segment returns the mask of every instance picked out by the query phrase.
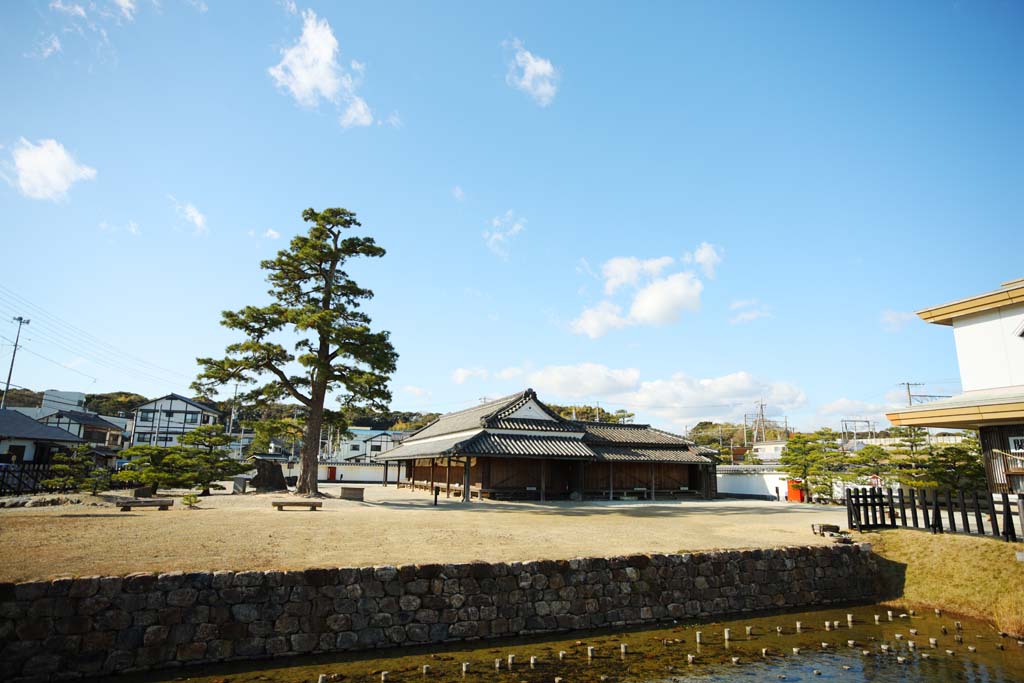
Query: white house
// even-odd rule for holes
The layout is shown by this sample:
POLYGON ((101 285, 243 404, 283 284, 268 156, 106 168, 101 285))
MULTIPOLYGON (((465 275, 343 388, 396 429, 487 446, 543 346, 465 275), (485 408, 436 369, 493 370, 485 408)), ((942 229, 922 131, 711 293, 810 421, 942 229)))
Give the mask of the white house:
POLYGON ((69 451, 82 442, 80 438, 63 429, 38 422, 20 412, 10 409, 0 410, 0 462, 5 464, 38 463, 47 463, 54 452, 69 451))
POLYGON ((86 395, 81 392, 64 391, 49 389, 44 391, 40 407, 16 407, 12 409, 22 413, 36 420, 50 416, 61 410, 84 411, 86 395))
POLYGON ((180 436, 201 426, 221 423, 223 415, 215 406, 172 393, 141 405, 134 412, 134 431, 131 441, 132 445, 151 445, 170 446, 177 445, 180 436))
POLYGON ((777 464, 781 459, 782 453, 788 440, 783 439, 781 440, 772 440, 755 442, 752 447, 752 456, 764 464, 777 464))
POLYGON ((890 412, 887 416, 895 425, 965 429, 978 429, 985 458, 989 487, 994 492, 1024 492, 1024 278, 1003 283, 1001 289, 919 311, 917 315, 927 322, 952 327, 963 391, 960 395, 890 412))
POLYGON ((349 462, 370 462, 372 457, 390 451, 399 445, 406 433, 397 431, 372 429, 363 427, 349 427, 352 437, 340 443, 334 459, 349 462))

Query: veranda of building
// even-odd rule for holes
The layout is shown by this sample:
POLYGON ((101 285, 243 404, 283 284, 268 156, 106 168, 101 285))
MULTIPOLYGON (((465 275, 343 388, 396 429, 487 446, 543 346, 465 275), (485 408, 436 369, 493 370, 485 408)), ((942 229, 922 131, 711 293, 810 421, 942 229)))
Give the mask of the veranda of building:
POLYGON ((685 438, 646 425, 580 422, 564 419, 545 406, 531 388, 523 392, 443 416, 406 438, 398 448, 374 458, 400 468, 399 485, 432 490, 437 485, 445 495, 515 500, 656 499, 686 496, 714 498, 716 491, 714 451, 697 445, 685 438))
POLYGON ((890 412, 886 416, 895 425, 979 430, 989 487, 995 493, 1024 492, 1024 278, 1004 283, 998 290, 919 311, 918 316, 929 323, 951 326, 953 330, 963 391, 960 395, 890 412))

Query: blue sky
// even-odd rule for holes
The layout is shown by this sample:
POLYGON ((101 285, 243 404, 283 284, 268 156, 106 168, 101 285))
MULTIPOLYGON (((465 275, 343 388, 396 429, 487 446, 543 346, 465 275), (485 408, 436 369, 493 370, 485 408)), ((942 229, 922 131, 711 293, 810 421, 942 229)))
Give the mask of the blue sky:
POLYGON ((150 395, 187 390, 198 356, 217 354, 234 338, 217 324, 221 310, 264 301, 266 287, 258 265, 302 229, 301 210, 340 205, 354 211, 389 255, 352 269, 377 295, 368 309, 401 353, 392 407, 448 411, 532 385, 548 400, 624 407, 665 428, 681 430, 702 418, 739 419, 764 397, 771 412, 807 429, 854 416, 877 416, 899 397, 898 381, 925 381, 924 393, 959 392, 951 330, 916 320, 913 310, 988 290, 1019 276, 1024 232, 1024 6, 1014 2, 830 3, 588 3, 586 11, 563 3, 233 3, 168 0, 58 0, 0 6, 3 105, 0 109, 0 198, 5 276, 0 285, 0 363, 6 369, 18 314, 30 318, 13 380, 16 385, 86 391, 130 390, 150 395))

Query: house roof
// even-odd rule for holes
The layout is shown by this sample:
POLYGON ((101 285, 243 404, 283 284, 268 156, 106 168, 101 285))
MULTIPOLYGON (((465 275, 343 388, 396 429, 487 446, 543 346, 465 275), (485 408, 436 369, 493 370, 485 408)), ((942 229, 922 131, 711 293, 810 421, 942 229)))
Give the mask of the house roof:
POLYGON ((82 425, 104 429, 121 431, 121 427, 104 419, 97 414, 80 411, 60 410, 54 415, 46 417, 52 417, 65 418, 82 425))
POLYGON ((219 415, 224 414, 215 405, 208 403, 191 399, 175 393, 171 393, 166 395, 146 402, 135 408, 135 412, 154 403, 167 399, 179 400, 192 405, 202 410, 215 413, 219 415))
POLYGON ((684 437, 644 425, 582 422, 566 420, 546 407, 530 388, 522 392, 461 411, 444 415, 422 429, 410 435, 394 450, 374 456, 375 460, 403 460, 432 457, 473 456, 575 459, 596 462, 629 461, 713 464, 709 456, 715 450, 700 447, 684 437), (529 403, 550 419, 512 416, 529 403))
POLYGON ((954 319, 1015 304, 1024 304, 1024 278, 1003 282, 1000 289, 917 311, 917 315, 925 321, 934 324, 952 325, 954 319))
POLYGON ((983 425, 1019 423, 1024 420, 1024 388, 1017 387, 975 391, 948 398, 940 399, 919 405, 900 409, 886 414, 887 418, 896 426, 926 426, 960 428, 977 428, 983 425))
POLYGON ((83 440, 63 429, 43 424, 17 411, 9 409, 0 410, 0 438, 9 439, 22 439, 36 441, 43 441, 67 443, 81 443, 83 440))

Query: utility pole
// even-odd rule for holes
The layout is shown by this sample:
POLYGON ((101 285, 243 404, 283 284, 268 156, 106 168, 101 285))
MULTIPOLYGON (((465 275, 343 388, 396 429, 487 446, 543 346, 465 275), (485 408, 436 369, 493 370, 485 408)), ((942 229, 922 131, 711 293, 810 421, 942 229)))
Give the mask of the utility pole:
POLYGON ((11 320, 18 323, 18 328, 17 332, 6 382, 2 398, 0 398, 0 410, 4 409, 6 404, 6 399, 9 391, 13 369, 20 339, 20 333, 22 326, 30 323, 30 319, 25 319, 21 316, 17 316, 11 320))
POLYGON ((912 392, 912 387, 919 387, 924 385, 922 383, 902 382, 898 384, 905 387, 908 407, 913 406, 912 401, 913 397, 912 392))

